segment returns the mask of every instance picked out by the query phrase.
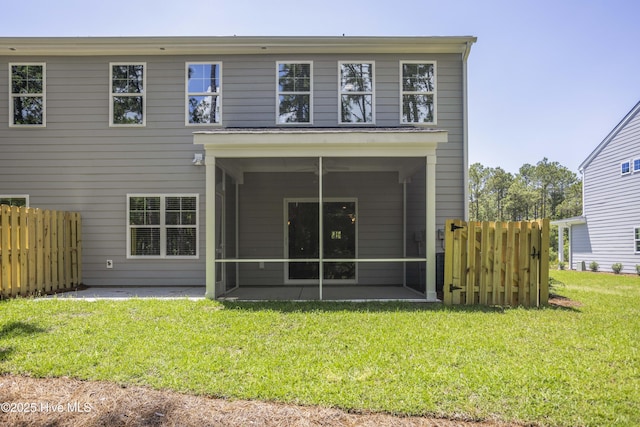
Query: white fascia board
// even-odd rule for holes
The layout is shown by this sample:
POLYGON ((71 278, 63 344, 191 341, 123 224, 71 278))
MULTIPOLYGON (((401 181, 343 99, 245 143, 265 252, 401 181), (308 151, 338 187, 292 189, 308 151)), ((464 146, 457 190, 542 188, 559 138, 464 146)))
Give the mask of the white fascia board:
POLYGON ((561 226, 566 227, 574 225, 584 224, 588 221, 587 220, 585 216, 577 216, 579 217, 574 217, 556 220, 550 222, 551 225, 561 226))
POLYGON ((198 132, 194 133, 194 144, 203 145, 206 151, 217 157, 251 158, 260 157, 404 157, 433 156, 439 144, 448 142, 448 132, 443 130, 421 132, 355 131, 316 131, 282 132, 264 131, 198 132))
POLYGON ((60 56, 117 55, 174 55, 197 54, 256 54, 371 53, 454 53, 467 54, 470 45, 476 41, 476 37, 470 36, 431 37, 233 37, 0 37, 0 56, 18 56, 37 55, 60 56))
POLYGON ((578 169, 581 173, 584 173, 584 170, 597 156, 618 134, 636 115, 640 110, 640 102, 638 102, 631 110, 616 126, 594 150, 579 166, 578 169))

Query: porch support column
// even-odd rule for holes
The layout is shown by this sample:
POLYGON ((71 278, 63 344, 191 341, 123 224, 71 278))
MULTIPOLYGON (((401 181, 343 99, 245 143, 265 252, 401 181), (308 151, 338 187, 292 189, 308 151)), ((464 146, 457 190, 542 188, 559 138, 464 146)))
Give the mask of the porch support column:
POLYGON ((324 237, 323 222, 324 222, 323 213, 323 157, 318 157, 318 186, 319 196, 318 200, 319 212, 319 222, 318 226, 319 234, 319 295, 319 300, 323 300, 323 287, 324 265, 324 237))
MULTIPOLYGON (((564 228, 566 228, 562 226, 558 226, 558 261, 560 262, 564 262, 564 253, 563 249, 564 245, 564 228)), ((571 269, 571 266, 569 266, 569 269, 571 269)))
POLYGON ((437 301, 436 284, 436 159, 435 155, 426 156, 426 220, 425 241, 426 263, 426 273, 425 277, 426 283, 426 297, 427 301, 437 301))
POLYGON ((206 276, 206 290, 205 297, 211 299, 216 299, 216 276, 215 278, 216 268, 215 262, 216 256, 216 235, 215 231, 216 227, 216 169, 216 163, 214 155, 206 155, 206 187, 205 191, 206 203, 206 249, 205 254, 206 276))

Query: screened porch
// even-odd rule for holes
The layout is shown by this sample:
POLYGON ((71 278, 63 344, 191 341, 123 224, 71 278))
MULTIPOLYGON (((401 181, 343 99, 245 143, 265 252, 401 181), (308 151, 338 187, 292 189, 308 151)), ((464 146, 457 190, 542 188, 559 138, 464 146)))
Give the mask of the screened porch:
POLYGON ((224 129, 196 134, 195 143, 203 144, 206 152, 206 224, 216 224, 206 228, 207 252, 207 296, 211 298, 241 300, 406 300, 435 301, 435 269, 436 247, 435 212, 435 150, 439 142, 446 142, 446 132, 409 128, 391 130, 315 129, 224 129))

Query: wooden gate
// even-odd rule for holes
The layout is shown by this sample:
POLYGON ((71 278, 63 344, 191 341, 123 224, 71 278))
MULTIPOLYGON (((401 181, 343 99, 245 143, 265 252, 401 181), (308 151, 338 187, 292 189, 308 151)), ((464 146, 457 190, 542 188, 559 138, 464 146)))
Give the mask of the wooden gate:
POLYGON ((548 303, 549 287, 549 219, 536 221, 510 222, 467 222, 459 220, 447 220, 445 231, 445 265, 443 295, 444 303, 448 305, 457 304, 468 304, 536 307, 548 303))

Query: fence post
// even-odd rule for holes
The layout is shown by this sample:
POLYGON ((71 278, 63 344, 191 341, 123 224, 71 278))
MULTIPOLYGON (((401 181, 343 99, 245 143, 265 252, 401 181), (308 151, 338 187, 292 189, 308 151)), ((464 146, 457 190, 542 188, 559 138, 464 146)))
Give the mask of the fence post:
POLYGON ((11 275, 10 252, 11 240, 10 223, 9 219, 10 215, 10 211, 9 206, 4 205, 0 205, 0 269, 0 296, 5 297, 10 296, 11 284, 11 275))
POLYGON ((542 306, 548 304, 549 294, 549 242, 550 220, 546 218, 541 221, 542 223, 540 228, 541 230, 540 272, 539 276, 540 288, 540 292, 539 301, 542 306))

